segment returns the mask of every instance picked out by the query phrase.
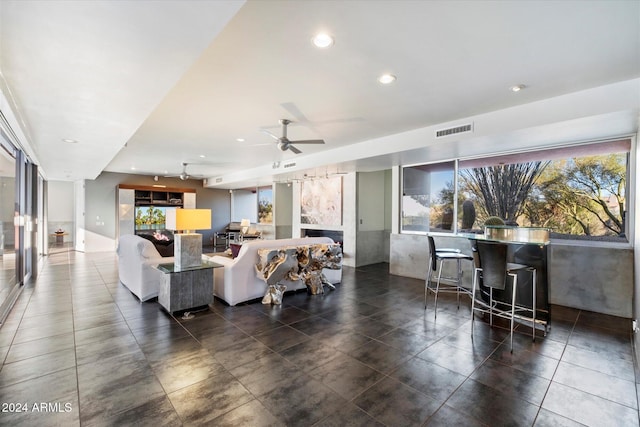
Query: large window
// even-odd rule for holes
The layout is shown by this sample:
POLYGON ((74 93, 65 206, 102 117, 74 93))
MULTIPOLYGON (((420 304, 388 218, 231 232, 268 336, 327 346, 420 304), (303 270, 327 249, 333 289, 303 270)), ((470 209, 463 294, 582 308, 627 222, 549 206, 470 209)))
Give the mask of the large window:
POLYGON ((453 168, 451 162, 433 165, 407 167, 403 169, 404 196, 403 201, 403 231, 481 231, 485 224, 500 224, 551 228, 553 237, 562 238, 626 241, 628 226, 626 222, 628 170, 631 141, 627 139, 562 148, 477 159, 459 160, 457 180, 453 178, 453 168), (450 226, 449 213, 457 194, 455 226, 450 226), (422 207, 413 211, 405 209, 412 206, 422 207), (448 176, 444 172, 447 168, 451 171, 448 176), (412 178, 419 175, 418 181, 412 178))
POLYGON ((447 232, 453 231, 454 213, 454 162, 407 167, 403 168, 402 227, 403 231, 418 232, 438 231, 447 232))
POLYGON ((233 190, 232 197, 232 221, 240 221, 243 219, 249 219, 251 223, 266 224, 273 224, 273 191, 271 186, 267 186, 250 189, 245 189, 233 190))

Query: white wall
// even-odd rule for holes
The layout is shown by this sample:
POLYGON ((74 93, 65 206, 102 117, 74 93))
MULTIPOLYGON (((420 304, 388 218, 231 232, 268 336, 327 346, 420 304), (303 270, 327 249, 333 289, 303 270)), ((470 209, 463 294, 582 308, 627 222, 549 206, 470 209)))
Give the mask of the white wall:
MULTIPOLYGON (((85 180, 74 181, 74 198, 75 202, 74 211, 74 222, 75 226, 74 245, 75 250, 83 252, 85 251, 85 238, 92 236, 91 232, 87 236, 85 226, 86 221, 85 214, 85 180)), ((89 243, 89 247, 91 247, 93 242, 91 238, 89 238, 87 243, 89 243)), ((104 249, 101 248, 97 251, 104 250, 104 249)), ((110 249, 113 250, 113 244, 110 249)))
POLYGON ((52 233, 60 228, 69 234, 63 237, 65 242, 72 242, 75 233, 74 216, 74 183, 65 181, 48 181, 47 207, 48 209, 48 231, 52 233))
POLYGON ((50 221, 72 221, 74 212, 74 183, 65 181, 48 181, 48 217, 50 221))
POLYGON ((231 207, 231 221, 239 222, 243 219, 249 219, 253 223, 257 223, 257 207, 258 205, 257 192, 246 190, 233 190, 231 197, 232 206, 231 207))

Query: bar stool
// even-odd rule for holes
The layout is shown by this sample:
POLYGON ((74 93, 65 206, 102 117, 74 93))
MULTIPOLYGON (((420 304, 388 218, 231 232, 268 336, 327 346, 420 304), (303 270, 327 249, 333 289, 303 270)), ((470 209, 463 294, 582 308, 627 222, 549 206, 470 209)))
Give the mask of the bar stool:
POLYGON ((461 260, 473 261, 472 257, 462 253, 457 249, 436 249, 434 240, 432 236, 428 236, 430 259, 427 277, 425 283, 425 311, 427 307, 427 294, 429 290, 435 294, 434 301, 434 317, 437 317, 437 304, 439 292, 456 292, 458 309, 459 308, 460 292, 467 294, 469 293, 468 289, 462 286, 462 271, 461 260), (456 261, 456 277, 442 277, 442 267, 445 261, 456 261), (433 280, 433 275, 437 268, 438 274, 435 289, 429 285, 433 280), (449 283, 441 283, 444 280, 449 283), (440 286, 444 286, 443 290, 440 286))
POLYGON ((473 285, 472 289, 471 332, 473 339, 473 332, 475 312, 490 313, 490 325, 493 326, 493 316, 510 319, 510 340, 511 352, 513 352, 513 331, 516 317, 532 321, 532 337, 535 342, 536 302, 536 269, 526 265, 507 262, 507 244, 494 242, 476 241, 479 266, 474 269, 473 285), (518 285, 517 274, 521 269, 532 272, 533 303, 531 308, 516 305, 516 297, 518 285), (507 277, 512 279, 510 303, 501 299, 494 300, 493 290, 507 291, 507 277), (488 303, 484 300, 477 302, 477 294, 488 298, 488 303), (533 313, 530 318, 518 313, 529 312, 533 313), (482 285, 479 284, 482 279, 482 285))

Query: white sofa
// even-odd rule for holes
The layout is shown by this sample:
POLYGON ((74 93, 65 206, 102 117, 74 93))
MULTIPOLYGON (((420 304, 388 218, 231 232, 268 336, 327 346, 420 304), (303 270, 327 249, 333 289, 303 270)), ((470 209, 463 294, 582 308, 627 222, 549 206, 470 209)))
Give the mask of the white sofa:
MULTIPOLYGON (((266 248, 277 248, 289 246, 305 245, 319 243, 335 243, 332 239, 325 237, 308 237, 304 238, 268 240, 254 240, 243 243, 238 255, 235 259, 228 257, 216 255, 210 257, 202 256, 208 260, 223 265, 224 268, 214 268, 214 295, 220 298, 232 306, 239 303, 263 297, 266 290, 266 282, 257 276, 255 267, 258 260, 257 249, 266 248)), ((323 269, 324 276, 333 284, 340 283, 342 275, 342 269, 335 270, 323 269)), ((301 280, 294 282, 287 282, 287 291, 307 288, 301 280)))
POLYGON ((145 301, 158 296, 159 288, 163 273, 156 269, 155 266, 162 263, 173 263, 174 257, 162 257, 152 242, 136 235, 124 235, 119 238, 117 250, 118 260, 119 280, 125 286, 142 301, 145 301))

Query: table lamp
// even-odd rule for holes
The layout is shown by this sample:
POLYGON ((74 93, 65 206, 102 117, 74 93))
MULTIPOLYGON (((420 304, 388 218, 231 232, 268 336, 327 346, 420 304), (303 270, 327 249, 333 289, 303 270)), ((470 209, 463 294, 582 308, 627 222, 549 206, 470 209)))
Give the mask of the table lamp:
POLYGON ((211 209, 167 209, 165 218, 166 220, 166 228, 175 231, 181 231, 181 233, 174 234, 174 266, 179 269, 200 266, 202 263, 202 235, 194 232, 196 230, 211 229, 211 209))
POLYGON ((250 220, 248 219, 242 219, 240 225, 241 229, 241 233, 240 237, 242 241, 243 240, 243 236, 247 233, 250 226, 250 220))

